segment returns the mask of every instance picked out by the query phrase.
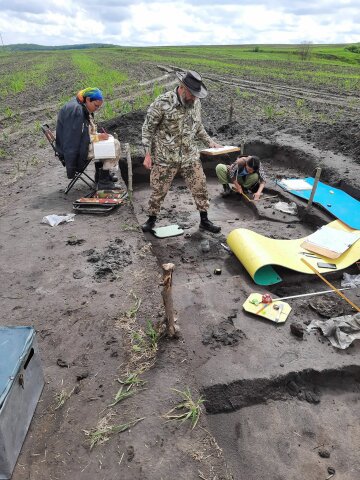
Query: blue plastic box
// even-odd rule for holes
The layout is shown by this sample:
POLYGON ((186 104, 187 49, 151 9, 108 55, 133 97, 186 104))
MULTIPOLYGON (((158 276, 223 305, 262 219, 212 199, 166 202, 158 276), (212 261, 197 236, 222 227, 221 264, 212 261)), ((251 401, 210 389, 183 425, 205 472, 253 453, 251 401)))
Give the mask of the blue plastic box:
POLYGON ((36 407, 44 385, 44 379, 35 336, 35 330, 31 327, 0 327, 0 480, 6 480, 10 479, 36 407))

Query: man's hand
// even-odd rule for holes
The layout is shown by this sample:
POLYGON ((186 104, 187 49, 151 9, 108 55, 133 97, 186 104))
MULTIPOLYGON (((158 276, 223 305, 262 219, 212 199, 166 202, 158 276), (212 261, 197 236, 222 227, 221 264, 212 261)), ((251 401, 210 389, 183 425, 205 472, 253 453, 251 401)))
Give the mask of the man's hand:
POLYGON ((152 168, 152 161, 150 153, 147 153, 145 156, 143 164, 146 169, 149 170, 152 168))
POLYGON ((213 140, 211 140, 209 144, 209 148, 219 148, 223 146, 217 143, 213 140))

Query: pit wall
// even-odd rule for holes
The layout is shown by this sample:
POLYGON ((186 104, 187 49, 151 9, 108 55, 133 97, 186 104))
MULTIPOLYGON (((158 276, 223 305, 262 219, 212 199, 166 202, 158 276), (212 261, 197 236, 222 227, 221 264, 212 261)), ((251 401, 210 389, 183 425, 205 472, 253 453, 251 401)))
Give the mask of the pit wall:
MULTIPOLYGON (((278 143, 274 143, 264 140, 253 140, 244 145, 244 154, 249 155, 257 155, 266 162, 270 162, 279 167, 279 173, 283 169, 296 169, 299 177, 304 176, 313 176, 316 168, 321 166, 321 181, 343 190, 350 195, 359 200, 360 200, 360 188, 358 179, 360 178, 360 169, 348 159, 340 155, 336 155, 325 152, 320 156, 318 150, 312 154, 307 151, 278 143)), ((201 155, 202 164, 207 177, 216 177, 215 168, 218 163, 225 163, 229 164, 235 161, 238 153, 232 153, 223 156, 213 157, 201 155)), ((133 179, 134 184, 138 183, 149 183, 149 173, 143 166, 143 156, 136 156, 132 157, 133 179)), ((126 183, 128 176, 127 165, 126 161, 120 161, 120 167, 121 173, 126 183)))
MULTIPOLYGON (((206 399, 205 405, 207 413, 214 414, 236 411, 240 409, 262 403, 266 403, 270 400, 277 401, 285 401, 296 395, 290 388, 295 382, 298 387, 299 391, 303 393, 317 391, 316 395, 320 398, 323 389, 342 386, 343 391, 352 390, 354 385, 360 383, 360 367, 357 365, 347 365, 346 367, 340 368, 330 368, 326 370, 320 371, 309 369, 298 372, 295 371, 283 376, 280 375, 269 378, 242 379, 228 384, 218 384, 206 387, 202 389, 202 393, 206 399)), ((313 402, 309 403, 318 403, 317 400, 313 402)))

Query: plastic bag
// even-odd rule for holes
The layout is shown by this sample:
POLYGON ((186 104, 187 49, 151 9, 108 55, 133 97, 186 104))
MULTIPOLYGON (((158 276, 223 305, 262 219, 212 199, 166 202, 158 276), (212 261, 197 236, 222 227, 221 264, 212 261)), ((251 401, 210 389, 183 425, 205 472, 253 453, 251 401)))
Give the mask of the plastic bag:
POLYGON ((343 278, 341 281, 341 287, 349 287, 354 288, 360 286, 360 274, 355 275, 351 275, 346 273, 343 274, 343 278))
POLYGON ((278 202, 274 204, 274 208, 279 211, 293 215, 297 215, 297 206, 295 202, 288 203, 279 201, 280 202, 278 202))
POLYGON ((41 222, 42 223, 47 224, 51 226, 56 226, 62 223, 66 223, 74 221, 75 214, 71 213, 70 214, 62 215, 58 215, 54 214, 46 216, 44 216, 41 222))
POLYGON ((324 336, 326 336, 334 347, 341 349, 345 349, 349 347, 354 340, 360 340, 360 313, 353 315, 348 315, 332 318, 325 321, 317 319, 313 320, 307 328, 308 333, 309 332, 314 329, 319 328, 324 336))

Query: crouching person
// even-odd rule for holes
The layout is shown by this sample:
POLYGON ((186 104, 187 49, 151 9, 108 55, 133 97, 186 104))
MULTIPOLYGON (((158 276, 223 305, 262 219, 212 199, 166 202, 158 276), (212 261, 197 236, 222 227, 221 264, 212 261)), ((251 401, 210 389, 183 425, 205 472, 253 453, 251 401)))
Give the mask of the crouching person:
MULTIPOLYGON (((103 105, 103 96, 101 91, 97 88, 88 87, 82 90, 73 98, 62 107, 58 115, 56 130, 56 147, 60 156, 64 158, 68 179, 73 178, 77 172, 82 171, 88 160, 94 160, 94 143, 109 138, 109 134, 105 133, 98 133, 94 118, 94 113, 103 105)), ((119 179, 110 171, 113 169, 117 170, 120 157, 120 144, 118 140, 114 138, 115 148, 115 158, 103 159, 100 161, 95 162, 95 181, 99 190, 102 189, 107 190, 116 188, 115 182, 119 179)))
POLYGON ((220 164, 216 165, 216 174, 220 183, 223 185, 223 189, 222 196, 225 197, 229 196, 233 190, 241 194, 250 191, 253 195, 254 200, 259 200, 261 196, 266 183, 266 178, 260 161, 257 156, 246 156, 242 157, 238 157, 234 163, 230 165, 220 164), (229 184, 233 185, 232 189, 229 184))

